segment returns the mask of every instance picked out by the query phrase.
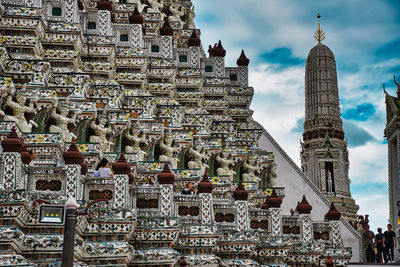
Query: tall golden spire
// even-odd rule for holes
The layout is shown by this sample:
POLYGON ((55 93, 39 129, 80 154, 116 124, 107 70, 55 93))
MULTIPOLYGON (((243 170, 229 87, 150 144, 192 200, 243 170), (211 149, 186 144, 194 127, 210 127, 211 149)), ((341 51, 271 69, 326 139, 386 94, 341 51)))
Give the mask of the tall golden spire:
POLYGON ((326 34, 325 33, 321 28, 319 18, 320 20, 321 16, 320 14, 317 15, 318 23, 318 27, 316 31, 315 32, 314 37, 318 42, 320 45, 322 41, 326 38, 326 34))

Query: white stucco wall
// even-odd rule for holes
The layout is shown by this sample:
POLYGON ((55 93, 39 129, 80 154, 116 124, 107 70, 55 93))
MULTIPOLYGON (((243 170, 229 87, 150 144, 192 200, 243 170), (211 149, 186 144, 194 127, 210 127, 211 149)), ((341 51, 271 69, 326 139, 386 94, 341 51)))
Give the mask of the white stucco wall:
MULTIPOLYGON (((260 148, 274 153, 275 160, 277 165, 277 169, 278 187, 285 187, 285 197, 282 204, 282 213, 285 215, 290 215, 290 209, 293 208, 295 209, 298 201, 301 201, 303 195, 306 195, 307 200, 313 207, 311 214, 313 221, 324 221, 324 216, 329 211, 330 203, 311 182, 294 162, 279 145, 265 129, 258 143, 260 148)), ((360 243, 361 238, 358 232, 354 230, 352 226, 342 217, 341 220, 341 230, 344 247, 352 247, 353 256, 350 262, 359 262, 362 257, 360 253, 361 244, 360 243)))

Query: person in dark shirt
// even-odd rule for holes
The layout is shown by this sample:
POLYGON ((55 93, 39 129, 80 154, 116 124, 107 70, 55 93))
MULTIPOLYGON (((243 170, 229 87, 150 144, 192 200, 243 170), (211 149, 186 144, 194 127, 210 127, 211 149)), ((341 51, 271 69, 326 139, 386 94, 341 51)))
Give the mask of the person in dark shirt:
POLYGON ((384 246, 384 241, 385 239, 383 234, 382 233, 382 228, 377 228, 378 234, 376 234, 376 250, 377 248, 376 261, 378 263, 383 263, 383 257, 386 263, 386 260, 387 262, 386 255, 384 252, 385 244, 384 246))
POLYGON ((182 191, 181 194, 186 195, 194 195, 195 193, 194 189, 194 185, 193 182, 189 182, 188 184, 187 182, 187 188, 182 191))
POLYGON ((392 225, 390 224, 387 225, 388 229, 388 230, 384 232, 385 244, 385 252, 387 260, 386 262, 389 263, 394 263, 394 247, 397 247, 396 235, 392 230, 392 225))

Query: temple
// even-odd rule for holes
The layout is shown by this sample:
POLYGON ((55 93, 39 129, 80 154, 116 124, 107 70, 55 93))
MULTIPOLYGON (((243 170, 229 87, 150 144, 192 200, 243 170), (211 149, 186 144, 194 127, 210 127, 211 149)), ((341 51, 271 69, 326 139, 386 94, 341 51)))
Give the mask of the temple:
MULTIPOLYGON (((384 135, 387 141, 388 147, 388 178, 389 210, 389 222, 393 227, 393 231, 395 231, 397 236, 397 241, 400 241, 399 232, 400 234, 400 192, 399 188, 400 180, 400 172, 399 168, 400 164, 400 92, 400 84, 396 81, 396 77, 394 75, 394 82, 397 87, 396 95, 392 95, 387 92, 385 88, 385 84, 383 84, 383 89, 385 94, 386 112, 386 126, 384 131, 384 135)), ((395 259, 399 257, 399 249, 394 249, 395 259)))
POLYGON ((342 127, 342 121, 340 113, 338 87, 336 66, 334 54, 327 46, 322 43, 326 36, 318 21, 318 27, 314 36, 318 44, 311 49, 307 57, 305 75, 305 117, 303 139, 301 143, 301 167, 303 171, 326 197, 333 203, 347 220, 355 226, 358 221, 357 212, 359 208, 351 196, 350 188, 349 167, 349 155, 345 138, 345 134, 342 127))
MULTIPOLYGON (((252 118, 253 111, 249 109, 255 89, 248 85, 249 61, 243 50, 238 57, 236 67, 225 66, 226 51, 220 41, 202 48, 200 31, 194 24, 194 7, 190 0, 136 0, 114 1, 80 0, 2 0, 0 6, 0 141, 0 265, 15 266, 61 266, 64 225, 40 223, 38 211, 44 205, 64 205, 68 198, 74 198, 79 205, 75 236, 75 266, 347 266, 349 262, 359 262, 363 256, 360 234, 341 214, 338 207, 326 197, 326 192, 302 172, 264 128, 252 118), (110 161, 113 177, 94 176, 97 164, 104 158, 110 161), (195 194, 183 193, 190 182, 194 184, 195 194)), ((327 135, 326 142, 333 156, 342 143, 327 135)), ((335 187, 335 192, 347 197, 347 184, 335 187)))

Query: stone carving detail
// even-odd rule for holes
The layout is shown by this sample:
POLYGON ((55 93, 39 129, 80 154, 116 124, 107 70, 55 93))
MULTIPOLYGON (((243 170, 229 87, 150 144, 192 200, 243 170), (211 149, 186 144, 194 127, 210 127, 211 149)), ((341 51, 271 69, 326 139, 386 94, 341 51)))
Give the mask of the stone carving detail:
POLYGON ((230 149, 227 147, 225 147, 222 151, 222 152, 217 155, 216 160, 218 163, 220 167, 217 170, 217 175, 220 176, 229 176, 232 178, 235 173, 235 172, 230 169, 230 166, 233 165, 234 162, 231 154, 230 153, 230 149))
POLYGON ((172 133, 168 133, 163 139, 160 143, 160 146, 162 153, 159 158, 159 161, 164 162, 170 162, 172 166, 172 170, 177 168, 177 163, 178 159, 175 156, 175 154, 178 150, 174 145, 172 133))
POLYGON ((188 149, 188 152, 191 158, 191 159, 188 163, 189 170, 190 169, 200 169, 200 174, 203 175, 206 167, 208 167, 209 166, 203 163, 203 162, 206 158, 206 154, 204 149, 201 146, 201 141, 194 141, 194 146, 192 147, 191 145, 188 149))
POLYGON ((102 150, 102 151, 107 152, 111 150, 111 147, 114 143, 109 141, 107 135, 109 135, 113 132, 111 128, 110 127, 106 127, 107 121, 106 117, 100 117, 99 121, 97 124, 95 120, 92 120, 91 124, 90 125, 91 129, 93 129, 95 133, 95 135, 91 135, 88 140, 92 143, 100 143, 102 150))
POLYGON ((181 17, 184 16, 184 12, 182 9, 182 8, 179 3, 173 3, 175 2, 171 3, 169 7, 169 12, 170 10, 171 14, 168 18, 168 21, 172 23, 177 22, 179 23, 179 26, 181 29, 184 23, 183 21, 182 23, 181 17))
POLYGON ((60 114, 57 113, 55 108, 54 106, 51 115, 54 119, 56 123, 56 125, 50 125, 49 129, 51 133, 61 133, 64 142, 70 142, 77 137, 68 129, 68 124, 70 124, 74 125, 76 120, 77 113, 73 113, 75 114, 70 118, 68 118, 69 108, 69 106, 61 106, 60 109, 60 114))
MULTIPOLYGON (((160 13, 164 6, 163 2, 159 0, 148 0, 149 6, 147 10, 147 13, 160 13)), ((162 15, 161 20, 163 20, 163 16, 162 15)))
POLYGON ((194 20, 195 18, 194 5, 190 10, 187 15, 187 19, 186 24, 188 29, 195 29, 194 20))
POLYGON ((276 168, 277 166, 275 162, 273 162, 271 166, 269 168, 267 176, 267 180, 269 184, 268 186, 272 187, 276 187, 277 185, 277 177, 276 168))
POLYGON ((137 125, 134 126, 131 135, 131 130, 132 128, 129 123, 128 126, 125 132, 125 138, 129 141, 129 145, 125 146, 125 152, 128 153, 136 153, 138 161, 143 161, 146 153, 140 148, 140 144, 142 143, 146 143, 146 137, 145 133, 140 131, 140 127, 137 125))
POLYGON ((243 166, 245 170, 245 171, 243 174, 243 181, 248 182, 257 182, 261 180, 259 177, 257 177, 256 173, 259 173, 260 169, 259 163, 257 162, 255 157, 253 155, 249 155, 251 156, 248 156, 247 160, 243 162, 243 166))
POLYGON ((33 126, 37 127, 37 124, 33 121, 31 120, 28 122, 25 117, 25 113, 35 113, 35 110, 33 106, 33 105, 32 101, 29 106, 26 106, 26 99, 27 101, 25 94, 21 92, 19 92, 16 96, 16 102, 13 101, 11 95, 8 95, 6 99, 6 105, 10 107, 13 111, 13 115, 5 115, 3 119, 3 120, 8 121, 14 121, 22 132, 31 132, 33 126))

